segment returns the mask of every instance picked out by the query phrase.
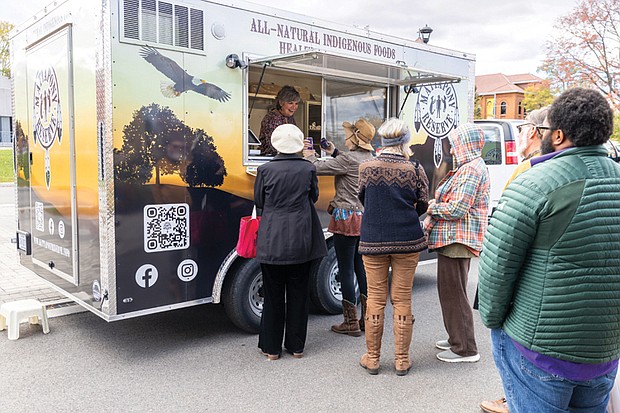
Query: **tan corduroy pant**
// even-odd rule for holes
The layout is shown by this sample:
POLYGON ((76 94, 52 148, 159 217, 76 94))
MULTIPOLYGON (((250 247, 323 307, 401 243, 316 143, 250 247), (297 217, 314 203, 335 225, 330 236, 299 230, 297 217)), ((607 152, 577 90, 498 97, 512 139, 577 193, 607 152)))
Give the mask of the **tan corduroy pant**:
POLYGON ((364 255, 363 259, 367 277, 368 291, 366 317, 366 327, 367 363, 377 367, 381 348, 381 339, 383 332, 384 310, 387 302, 388 290, 394 310, 394 319, 402 322, 395 321, 394 327, 395 337, 395 353, 397 365, 396 369, 409 370, 409 360, 408 356, 412 333, 413 320, 411 307, 412 295, 412 286, 415 272, 421 253, 408 253, 406 254, 378 255, 364 255), (390 266, 392 270, 391 286, 388 285, 388 275, 390 266), (406 329, 400 324, 407 323, 406 329), (373 320, 380 320, 374 323, 373 320))

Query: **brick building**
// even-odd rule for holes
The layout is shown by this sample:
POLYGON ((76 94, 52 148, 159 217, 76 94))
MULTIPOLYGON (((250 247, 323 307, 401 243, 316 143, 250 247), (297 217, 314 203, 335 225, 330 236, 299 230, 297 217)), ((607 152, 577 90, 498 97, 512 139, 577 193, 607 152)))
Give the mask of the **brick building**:
POLYGON ((522 104, 525 94, 525 89, 530 86, 542 83, 543 79, 531 74, 506 75, 498 73, 494 74, 476 76, 476 92, 480 96, 481 118, 485 119, 489 118, 504 119, 523 119, 526 114, 525 109, 522 104))

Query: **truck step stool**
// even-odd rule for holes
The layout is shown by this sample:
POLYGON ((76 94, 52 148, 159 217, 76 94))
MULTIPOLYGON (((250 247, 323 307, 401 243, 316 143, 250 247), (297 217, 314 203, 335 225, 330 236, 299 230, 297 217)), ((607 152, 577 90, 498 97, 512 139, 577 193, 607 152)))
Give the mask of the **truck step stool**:
POLYGON ((15 301, 5 303, 0 306, 0 331, 6 329, 8 323, 8 340, 17 340, 19 337, 19 330, 21 322, 28 320, 30 324, 41 324, 44 335, 50 332, 48 321, 46 308, 44 304, 34 299, 26 299, 24 300, 15 301))

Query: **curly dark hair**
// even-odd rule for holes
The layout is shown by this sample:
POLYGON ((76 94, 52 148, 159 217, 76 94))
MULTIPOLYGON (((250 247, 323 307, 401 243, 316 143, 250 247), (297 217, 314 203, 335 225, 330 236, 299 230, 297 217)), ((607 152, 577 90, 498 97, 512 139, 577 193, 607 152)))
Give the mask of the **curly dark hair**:
POLYGON ((551 129, 560 129, 571 142, 577 147, 604 144, 609 138, 613 131, 613 112, 609 104, 601 93, 593 90, 582 88, 573 88, 564 92, 554 101, 549 110, 547 117, 551 129))

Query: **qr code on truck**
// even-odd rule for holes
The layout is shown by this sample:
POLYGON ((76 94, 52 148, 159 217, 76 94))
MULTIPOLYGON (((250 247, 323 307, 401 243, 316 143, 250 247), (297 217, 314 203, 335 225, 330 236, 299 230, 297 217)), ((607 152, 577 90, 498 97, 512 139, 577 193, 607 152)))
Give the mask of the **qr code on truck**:
POLYGON ((190 246, 190 217, 188 204, 182 203, 177 204, 164 204, 146 205, 144 208, 144 249, 146 253, 186 249, 190 246))

